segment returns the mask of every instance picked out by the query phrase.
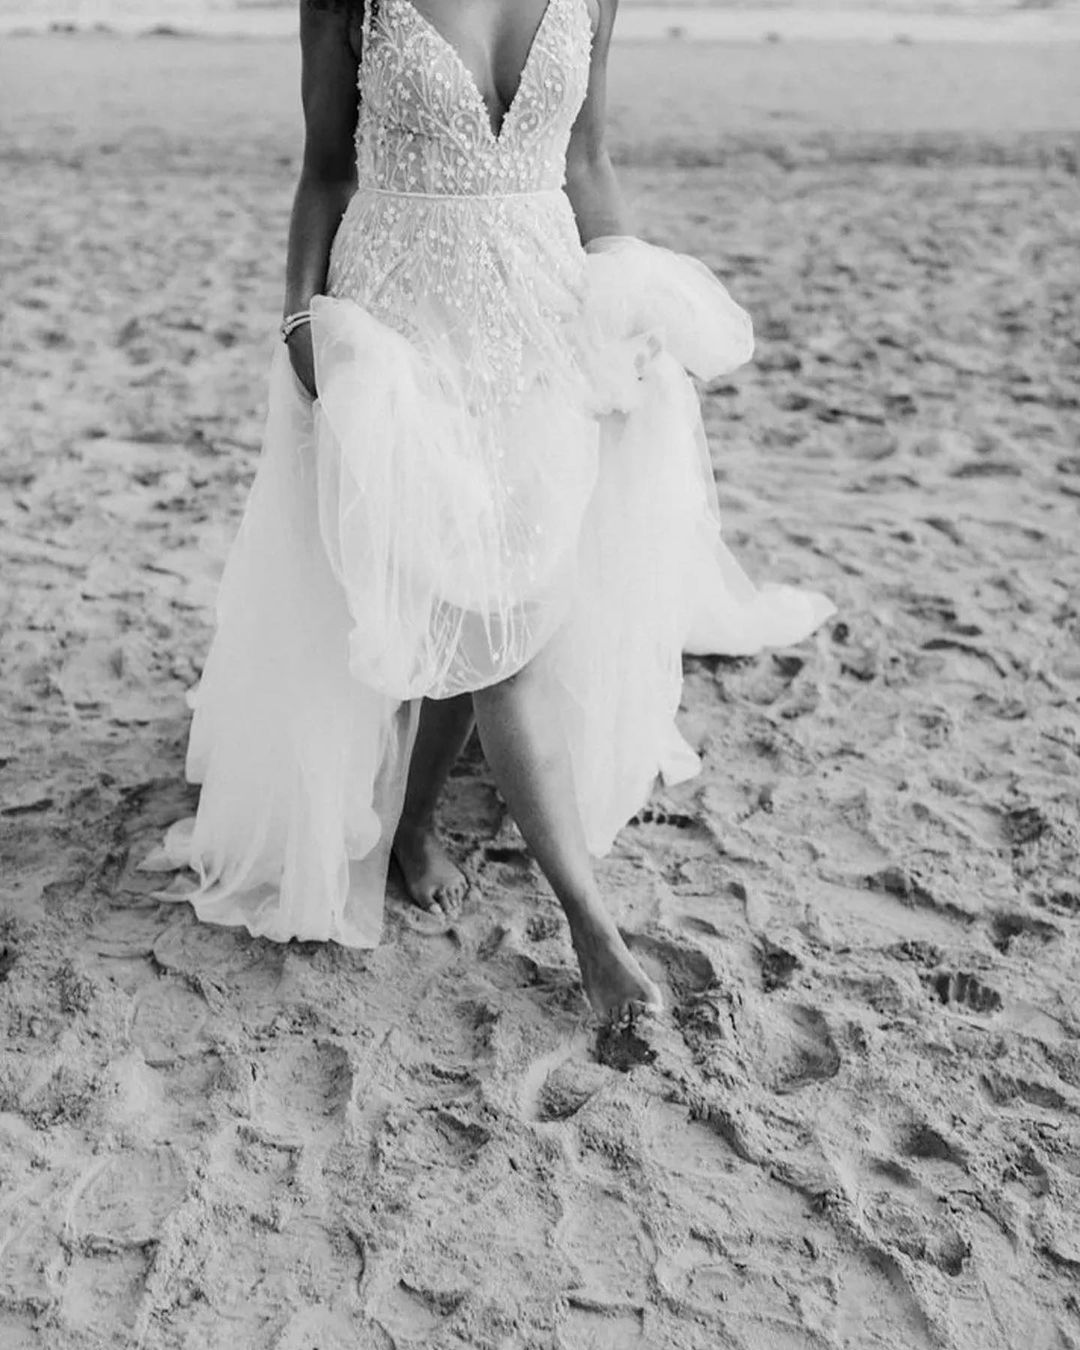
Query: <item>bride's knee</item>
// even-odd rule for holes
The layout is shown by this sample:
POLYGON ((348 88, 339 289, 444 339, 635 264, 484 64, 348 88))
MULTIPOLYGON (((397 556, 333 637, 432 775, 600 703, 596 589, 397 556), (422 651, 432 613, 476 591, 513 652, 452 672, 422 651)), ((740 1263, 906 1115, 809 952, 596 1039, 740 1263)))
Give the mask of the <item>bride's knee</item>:
POLYGON ((482 689, 474 691, 473 696, 474 707, 478 707, 494 705, 512 697, 524 688, 531 686, 534 682, 536 673, 534 668, 535 663, 531 662, 503 679, 482 689))
POLYGON ((520 678, 521 672, 517 672, 503 680, 472 692, 474 709, 481 710, 486 707, 496 706, 513 695, 514 690, 520 685, 520 678))

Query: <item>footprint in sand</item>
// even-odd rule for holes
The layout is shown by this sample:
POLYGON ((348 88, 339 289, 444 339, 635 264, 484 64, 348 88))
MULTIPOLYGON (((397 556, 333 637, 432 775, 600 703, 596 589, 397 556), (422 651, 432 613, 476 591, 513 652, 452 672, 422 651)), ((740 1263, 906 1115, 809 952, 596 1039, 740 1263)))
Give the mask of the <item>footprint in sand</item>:
MULTIPOLYGON (((730 1005, 729 1026, 722 1017, 716 1029, 719 1040, 734 1043, 728 1046, 746 1072, 777 1094, 788 1095, 835 1076, 841 1067, 841 1056, 824 1013, 811 1005, 771 1000, 745 1000, 730 1005)), ((719 1062, 722 1078, 728 1061, 722 1055, 719 1062)), ((702 1064, 705 1077, 711 1076, 708 1065, 702 1064)))
POLYGON ((540 1122, 551 1122, 569 1120, 588 1102, 610 1077, 610 1069, 589 1057, 589 1040, 587 1036, 579 1036, 562 1042, 549 1052, 535 1058, 522 1078, 518 1095, 519 1110, 525 1119, 540 1122))
POLYGON ((762 934, 759 938, 755 954, 759 960, 763 991, 769 993, 787 986, 801 965, 799 959, 792 953, 762 934))
POLYGON ((904 1156, 918 1160, 927 1160, 947 1163, 962 1169, 967 1169, 968 1159, 963 1149, 927 1122, 912 1122, 908 1127, 901 1131, 897 1140, 898 1151, 904 1156))
MULTIPOLYGON (((642 1122, 643 1152, 667 1179, 676 1178, 680 1187, 687 1186, 699 1202, 725 1189, 730 1183, 737 1155, 721 1130, 707 1120, 699 1119, 682 1103, 657 1099, 650 1101, 642 1122)), ((672 1188, 665 1180, 665 1191, 672 1188)))
MULTIPOLYGON (((926 1262, 952 1277, 960 1276, 971 1251, 971 1243, 952 1221, 944 1203, 912 1176, 906 1195, 900 1196, 880 1188, 864 1195, 861 1201, 865 1221, 878 1243, 890 1253, 906 1256, 913 1260, 926 1262)), ((887 1168, 887 1176, 895 1183, 895 1169, 887 1168)))
POLYGON ((708 953, 701 948, 660 935, 627 932, 623 935, 630 949, 645 969, 647 974, 661 986, 668 1006, 674 1006, 720 983, 721 976, 708 953))
POLYGON ((1061 886, 1051 892, 1038 902, 1062 915, 1075 917, 1080 914, 1080 889, 1061 886))
POLYGON ((950 1203, 951 1192, 969 1192, 974 1184, 964 1149, 928 1120, 915 1116, 899 1124, 888 1117, 876 1122, 872 1116, 866 1121, 868 1152, 854 1151, 841 1164, 846 1190, 856 1205, 865 1233, 882 1255, 928 1263, 950 1276, 960 1275, 971 1249, 962 1209, 950 1203))
POLYGON ((1051 822, 1046 815, 1037 805, 1005 807, 1004 812, 1003 828, 1015 856, 1025 849, 1036 843, 1052 830, 1051 822))
POLYGON ((583 1350, 649 1350, 644 1334, 644 1309, 623 1311, 614 1310, 602 1304, 595 1304, 572 1293, 568 1298, 569 1309, 561 1329, 564 1338, 558 1344, 583 1350))
POLYGON ((989 1069, 980 1077, 980 1087, 988 1102, 995 1108, 1016 1111, 1025 1118, 1032 1116, 1031 1107, 1054 1114, 1064 1112, 1080 1116, 1080 1094, 1062 1084, 1031 1077, 1019 1078, 997 1069, 989 1069))
MULTIPOLYGON (((395 1350, 399 1347, 428 1345, 439 1330, 446 1317, 454 1312, 461 1299, 441 1291, 424 1289, 402 1278, 382 1294, 376 1306, 377 1321, 373 1329, 376 1333, 371 1340, 349 1341, 349 1350, 361 1345, 364 1350, 370 1345, 373 1350, 395 1350)), ((309 1342, 322 1350, 321 1342, 309 1342)), ((309 1350, 306 1342, 302 1350, 309 1350)))
POLYGON ((17 959, 17 949, 14 943, 0 943, 0 983, 5 982, 17 959))
POLYGON ((76 1185, 66 1220, 67 1237, 72 1246, 87 1253, 114 1252, 128 1248, 140 1248, 158 1239, 165 1219, 182 1201, 187 1188, 186 1176, 179 1153, 168 1145, 131 1154, 118 1154, 103 1165, 95 1163, 76 1185))
POLYGON ((170 1067, 187 1059, 204 1055, 213 1046, 208 1027, 211 1011, 205 999, 177 979, 166 976, 137 990, 134 998, 131 1034, 132 1042, 151 1067, 170 1067))
POLYGON ((250 1093, 250 1119, 257 1128, 273 1138, 286 1141, 339 1132, 356 1088, 355 1069, 345 1049, 328 1040, 295 1037, 284 1044, 272 1042, 268 1053, 253 1060, 250 1067, 254 1080, 250 1093))
POLYGON ((476 1163, 483 1149, 492 1139, 492 1131, 481 1122, 470 1117, 469 1107, 457 1105, 453 1107, 434 1105, 417 1110, 396 1108, 386 1112, 375 1128, 374 1139, 384 1167, 390 1172, 410 1172, 419 1166, 426 1170, 445 1169, 452 1172, 468 1170, 476 1163))
POLYGON ((1006 1183, 1014 1183, 1031 1199, 1039 1200, 1051 1193, 1052 1186, 1049 1169, 1043 1160, 1030 1145, 1022 1145, 1003 1169, 1002 1175, 1006 1183))
MULTIPOLYGON (((355 1312, 337 1312, 322 1308, 305 1308, 295 1313, 277 1334, 272 1342, 272 1350, 311 1350, 316 1347, 320 1350, 357 1350, 358 1345, 367 1350, 392 1350, 397 1343, 388 1332, 376 1324, 366 1323, 362 1329, 357 1326, 355 1312)), ((396 1328, 398 1336, 404 1334, 406 1327, 396 1328)), ((416 1334, 416 1327, 411 1327, 412 1333, 416 1334)))
POLYGON ((1033 1039, 1048 1047, 1057 1047, 1068 1039, 1068 1032, 1059 1020, 1028 1001, 1016 998, 1005 999, 992 987, 970 972, 944 970, 924 976, 924 982, 942 1004, 960 1013, 972 1013, 980 1017, 993 1018, 998 1025, 1019 1035, 1033 1039))
POLYGON ((789 1094, 835 1076, 841 1067, 841 1055, 825 1015, 814 1006, 734 987, 712 987, 684 1000, 675 1011, 675 1021, 698 1070, 705 1082, 722 1084, 726 1090, 751 1078, 777 1094, 789 1094))
POLYGON ((824 1014, 812 1006, 800 1004, 779 1005, 775 1019, 770 1021, 764 1068, 766 1079, 775 1092, 785 1094, 796 1092, 816 1082, 833 1077, 840 1071, 841 1057, 824 1014))
POLYGON ((491 1131, 478 1121, 472 1120, 460 1111, 442 1107, 431 1107, 421 1111, 428 1125, 438 1136, 442 1154, 460 1166, 467 1166, 474 1162, 480 1152, 492 1137, 491 1131))
POLYGON ((992 917, 991 924, 991 941, 994 947, 1003 954, 1008 954, 1015 940, 1028 940, 1033 944, 1045 944, 1060 938, 1063 933, 1052 923, 1021 912, 1010 912, 1002 911, 992 917))
POLYGON ((931 988, 942 1004, 952 1005, 981 1014, 996 1012, 1002 1008, 1003 1001, 999 993, 989 985, 985 984, 972 973, 961 971, 938 971, 930 979, 931 988))
POLYGON ((603 1312, 644 1308, 649 1296, 651 1274, 657 1255, 655 1247, 632 1208, 617 1195, 595 1187, 588 1193, 567 1201, 565 1215, 554 1232, 554 1244, 575 1271, 575 1282, 568 1293, 571 1303, 587 1311, 603 1312))

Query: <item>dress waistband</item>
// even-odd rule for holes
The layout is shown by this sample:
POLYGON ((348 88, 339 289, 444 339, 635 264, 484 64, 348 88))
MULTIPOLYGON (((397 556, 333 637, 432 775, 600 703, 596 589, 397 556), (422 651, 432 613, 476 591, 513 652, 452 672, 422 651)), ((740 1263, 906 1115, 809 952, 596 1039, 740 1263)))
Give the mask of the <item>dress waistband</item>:
POLYGON ((504 191, 485 193, 422 192, 410 190, 399 190, 380 187, 360 182, 357 192, 397 198, 426 200, 431 201, 468 201, 485 202, 512 199, 558 196, 563 195, 563 189, 559 187, 504 191))

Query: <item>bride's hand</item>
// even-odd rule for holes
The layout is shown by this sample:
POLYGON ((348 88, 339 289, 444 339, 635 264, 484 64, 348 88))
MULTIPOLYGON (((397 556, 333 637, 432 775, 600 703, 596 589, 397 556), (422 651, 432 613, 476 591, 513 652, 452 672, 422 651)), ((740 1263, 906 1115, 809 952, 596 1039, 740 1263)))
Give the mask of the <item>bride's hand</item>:
POLYGON ((287 340, 287 347, 292 367, 298 379, 312 398, 317 398, 311 328, 309 323, 301 326, 291 333, 287 340))

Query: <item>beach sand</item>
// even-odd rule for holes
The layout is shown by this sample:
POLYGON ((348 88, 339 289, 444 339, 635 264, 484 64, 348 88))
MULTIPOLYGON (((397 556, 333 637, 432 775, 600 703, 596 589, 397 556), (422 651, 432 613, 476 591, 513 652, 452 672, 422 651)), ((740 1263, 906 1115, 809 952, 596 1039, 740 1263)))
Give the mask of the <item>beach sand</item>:
POLYGON ((613 79, 613 142, 640 233, 706 259, 756 319, 758 360, 704 400, 728 541, 756 577, 808 583, 834 596, 839 616, 798 649, 738 660, 687 660, 683 728, 706 758, 700 779, 654 798, 599 868, 613 912, 673 1009, 666 1023, 597 1041, 562 920, 473 748, 454 777, 443 820, 475 886, 460 925, 440 934, 394 893, 378 950, 267 942, 197 922, 136 865, 196 797, 183 782, 186 703, 208 643, 214 587, 255 466, 299 139, 294 52, 286 44, 55 38, 8 41, 0 52, 4 418, 0 424, 3 910, 0 971, 0 1343, 8 1350, 139 1346, 151 1350, 450 1350, 877 1350, 1045 1350, 1080 1346, 1080 893, 1078 889, 1080 346, 1076 241, 1080 108, 1073 49, 634 45, 619 49, 613 79))

